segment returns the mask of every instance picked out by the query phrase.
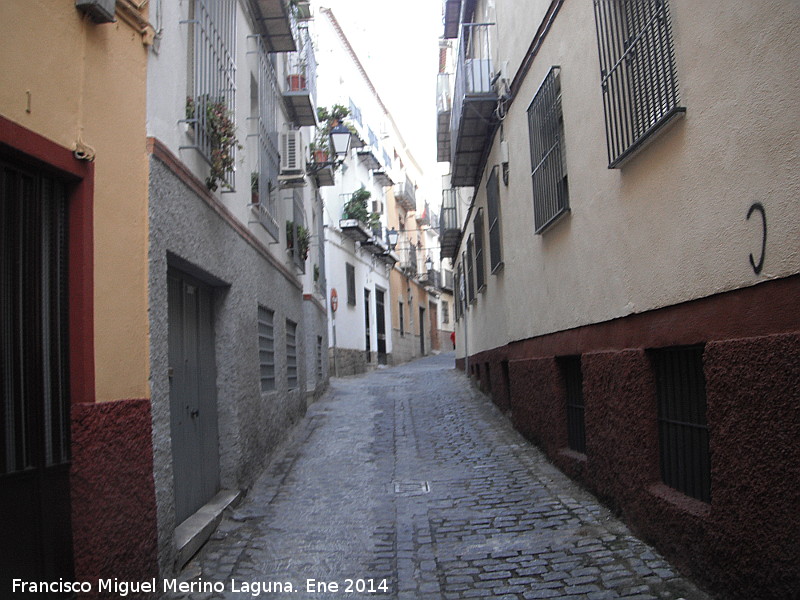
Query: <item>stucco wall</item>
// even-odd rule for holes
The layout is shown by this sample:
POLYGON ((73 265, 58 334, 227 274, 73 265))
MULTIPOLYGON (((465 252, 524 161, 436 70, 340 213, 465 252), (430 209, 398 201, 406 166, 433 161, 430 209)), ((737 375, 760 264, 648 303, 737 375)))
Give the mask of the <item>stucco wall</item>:
POLYGON ((233 224, 233 217, 224 218, 211 204, 179 178, 156 157, 151 159, 150 216, 152 222, 150 255, 151 347, 152 364, 154 469, 158 501, 159 533, 159 558, 163 572, 171 571, 174 554, 172 534, 175 528, 172 462, 170 446, 170 413, 167 350, 167 267, 174 266, 215 285, 214 323, 219 424, 221 486, 230 489, 247 489, 263 466, 266 457, 304 413, 306 405, 306 375, 304 322, 302 289, 295 277, 275 266, 233 224), (257 332, 257 308, 259 304, 275 311, 275 345, 277 391, 261 395, 257 332), (298 390, 287 391, 285 348, 285 319, 298 323, 298 390))
MULTIPOLYGON (((670 1, 679 88, 686 114, 621 169, 608 170, 594 15, 591 3, 564 2, 505 119, 489 156, 487 169, 500 162, 500 137, 509 142, 509 185, 499 185, 505 270, 498 276, 487 275, 488 286, 468 315, 471 353, 519 339, 617 318, 790 275, 800 270, 800 222, 794 216, 800 183, 797 167, 799 141, 794 115, 800 114, 797 78, 785 77, 800 60, 800 5, 790 0, 755 3, 670 1), (560 64, 570 214, 541 235, 534 235, 529 140, 526 109, 551 66, 560 64), (766 208, 768 233, 763 273, 756 276, 748 258, 760 256, 762 228, 758 214, 747 220, 748 208, 757 201, 766 208)), ((535 15, 544 3, 497 2, 498 61, 510 59, 510 74, 516 73, 518 52, 503 49, 528 45, 539 23, 527 18, 532 7, 535 15)), ((486 207, 485 174, 475 197, 475 207, 486 207)))
POLYGON ((0 87, 0 114, 66 148, 74 149, 79 141, 94 149, 94 302, 95 396, 97 401, 149 397, 148 381, 147 258, 147 223, 146 219, 147 163, 145 148, 145 74, 147 50, 138 34, 122 20, 112 24, 95 24, 74 7, 74 3, 56 3, 33 0, 24 2, 3 2, 0 6, 0 24, 3 40, 3 83, 0 87), (40 38, 47 42, 31 43, 40 38))

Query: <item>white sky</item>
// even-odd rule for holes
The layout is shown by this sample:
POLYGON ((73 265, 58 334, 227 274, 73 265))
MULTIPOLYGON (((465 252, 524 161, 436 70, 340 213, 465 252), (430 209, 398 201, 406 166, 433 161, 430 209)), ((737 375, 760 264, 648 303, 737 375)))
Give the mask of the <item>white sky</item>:
POLYGON ((313 4, 330 8, 350 41, 382 99, 394 118, 409 148, 426 175, 427 200, 439 209, 440 169, 436 162, 436 78, 438 71, 438 39, 443 34, 442 15, 442 4, 439 0, 317 0, 313 4))

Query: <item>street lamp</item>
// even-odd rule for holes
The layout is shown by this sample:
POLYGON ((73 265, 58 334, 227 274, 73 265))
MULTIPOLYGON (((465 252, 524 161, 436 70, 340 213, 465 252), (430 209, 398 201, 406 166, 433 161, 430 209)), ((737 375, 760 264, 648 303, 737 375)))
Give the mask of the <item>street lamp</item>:
POLYGON ((394 250, 398 242, 399 234, 394 227, 389 231, 387 233, 387 240, 390 250, 394 250))
POLYGON ((429 255, 426 260, 425 262, 426 272, 428 272, 432 271, 433 263, 433 261, 430 255, 429 255))
POLYGON ((336 158, 338 162, 344 161, 347 155, 349 149, 351 138, 351 133, 347 126, 340 122, 338 125, 331 130, 330 135, 331 148, 333 149, 336 158))

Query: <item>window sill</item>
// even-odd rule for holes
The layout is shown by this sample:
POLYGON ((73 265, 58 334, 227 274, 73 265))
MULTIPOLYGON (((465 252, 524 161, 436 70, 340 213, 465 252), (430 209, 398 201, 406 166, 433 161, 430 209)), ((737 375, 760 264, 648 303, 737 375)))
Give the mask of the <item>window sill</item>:
POLYGON ((588 460, 587 455, 578 451, 574 450, 570 448, 562 448, 557 451, 560 456, 567 458, 577 463, 586 464, 588 460))
POLYGON ((649 486, 648 493, 655 498, 666 503, 682 512, 698 518, 705 519, 710 517, 711 505, 700 500, 691 497, 660 482, 649 486))
POLYGON ((652 142, 658 138, 663 133, 669 129, 668 126, 679 118, 684 116, 686 112, 686 107, 674 107, 627 149, 608 165, 608 169, 615 169, 622 168, 630 160, 636 156, 652 142))

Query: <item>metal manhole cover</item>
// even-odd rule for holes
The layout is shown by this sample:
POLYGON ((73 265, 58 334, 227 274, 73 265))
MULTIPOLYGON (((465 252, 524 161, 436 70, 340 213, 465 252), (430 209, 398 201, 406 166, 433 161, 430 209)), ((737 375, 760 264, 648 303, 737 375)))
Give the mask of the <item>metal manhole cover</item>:
POLYGON ((392 484, 394 493, 399 494, 419 494, 421 493, 426 494, 430 492, 430 483, 427 481, 394 481, 392 484))

